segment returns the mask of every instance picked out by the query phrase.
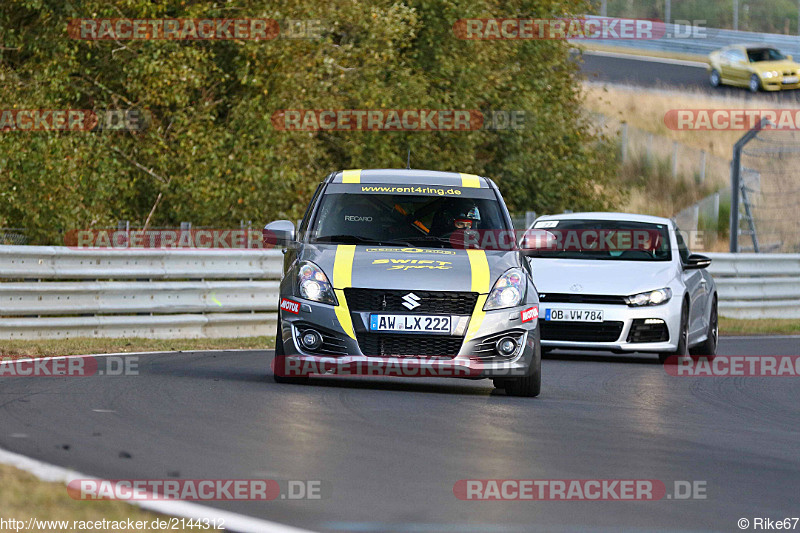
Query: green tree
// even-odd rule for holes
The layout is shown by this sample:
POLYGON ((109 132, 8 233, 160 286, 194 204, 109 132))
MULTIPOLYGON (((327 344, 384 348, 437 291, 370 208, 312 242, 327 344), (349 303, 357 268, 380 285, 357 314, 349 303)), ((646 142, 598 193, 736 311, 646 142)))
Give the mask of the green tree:
POLYGON ((594 134, 582 118, 580 73, 564 41, 476 41, 457 39, 452 26, 458 19, 476 17, 554 17, 586 12, 584 0, 513 1, 500 8, 491 1, 418 0, 353 2, 344 0, 322 3, 305 0, 204 2, 129 0, 75 0, 68 2, 8 0, 0 15, 0 109, 72 109, 141 108, 149 110, 153 121, 145 132, 107 133, 0 132, 0 226, 25 227, 33 243, 61 243, 63 232, 72 228, 113 227, 121 218, 141 227, 160 196, 150 227, 174 226, 185 220, 200 226, 231 227, 245 219, 257 226, 273 218, 299 218, 317 183, 330 171, 345 168, 403 167, 410 147, 413 167, 483 174, 495 178, 512 210, 534 209, 540 212, 608 208, 615 197, 609 184, 616 167, 608 141, 594 134), (227 18, 318 19, 324 27, 320 38, 259 41, 85 41, 70 39, 66 27, 71 18, 227 18), (524 130, 455 132, 285 132, 271 125, 272 113, 282 109, 403 109, 525 110, 527 117, 524 130))

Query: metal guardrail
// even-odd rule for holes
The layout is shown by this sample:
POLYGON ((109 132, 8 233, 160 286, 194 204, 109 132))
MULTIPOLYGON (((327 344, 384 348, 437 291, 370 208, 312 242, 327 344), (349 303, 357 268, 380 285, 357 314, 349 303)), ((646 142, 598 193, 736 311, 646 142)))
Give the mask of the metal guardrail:
POLYGON ((274 335, 277 315, 278 287, 282 269, 283 255, 278 250, 158 250, 136 249, 102 250, 28 246, 0 246, 0 281, 0 299, 0 339, 32 339, 78 337, 142 337, 169 338, 192 337, 224 337, 274 335))
POLYGON ((719 298, 719 311, 722 316, 733 318, 800 318, 800 254, 707 253, 713 260, 709 270, 713 275, 718 288, 719 298))
MULTIPOLYGON (((0 339, 33 339, 79 337, 142 337, 161 338, 224 337, 274 335, 277 315, 278 289, 283 257, 278 250, 74 250, 62 247, 0 246, 0 281, 0 300, 0 339)), ((710 253, 713 260, 710 270, 715 277, 720 297, 720 314, 735 318, 800 318, 800 254, 742 254, 710 253)))
MULTIPOLYGON (((589 41, 576 40, 573 44, 590 43, 597 43, 609 46, 706 56, 711 52, 722 47, 734 44, 761 44, 778 48, 785 54, 791 54, 795 59, 800 60, 800 37, 787 35, 729 30, 701 27, 694 27, 671 24, 665 24, 665 37, 658 39, 647 39, 627 40, 593 39, 589 41), (691 30, 694 37, 682 38, 668 37, 675 35, 687 35, 691 30)), ((603 18, 589 15, 585 18, 603 18)))

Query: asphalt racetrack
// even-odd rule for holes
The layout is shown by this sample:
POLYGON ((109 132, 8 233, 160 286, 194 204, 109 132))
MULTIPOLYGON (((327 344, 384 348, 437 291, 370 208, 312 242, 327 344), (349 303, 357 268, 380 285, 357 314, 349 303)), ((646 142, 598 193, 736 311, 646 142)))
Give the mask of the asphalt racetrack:
MULTIPOLYGON (((216 351, 139 355, 139 375, 79 377, 0 377, 0 448, 104 479, 232 479, 321 480, 325 497, 316 501, 208 502, 213 507, 315 531, 403 532, 648 531, 738 531, 738 519, 800 517, 800 382, 797 377, 673 377, 651 356, 553 352, 543 362, 543 386, 540 398, 513 398, 494 391, 490 381, 384 378, 314 379, 311 385, 274 384, 269 370, 272 351, 216 351), (458 479, 654 479, 663 481, 670 496, 676 481, 698 482, 706 499, 642 501, 461 501, 452 490, 458 479)), ((799 355, 799 337, 721 338, 720 352, 727 355, 799 355)))
MULTIPOLYGON (((704 91, 711 95, 729 96, 768 103, 781 104, 791 104, 800 102, 800 90, 795 90, 776 92, 761 92, 754 95, 744 88, 721 86, 717 88, 712 87, 708 80, 708 72, 704 66, 691 65, 687 62, 663 61, 651 58, 618 57, 616 53, 610 54, 587 52, 582 57, 582 71, 589 82, 602 82, 655 89, 704 91)), ((621 55, 625 56, 628 53, 623 50, 621 55)))

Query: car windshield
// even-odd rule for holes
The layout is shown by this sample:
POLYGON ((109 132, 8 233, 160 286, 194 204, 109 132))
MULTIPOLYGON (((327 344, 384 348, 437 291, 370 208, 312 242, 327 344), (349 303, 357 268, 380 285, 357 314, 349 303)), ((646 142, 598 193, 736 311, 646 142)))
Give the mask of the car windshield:
MULTIPOLYGON (((426 195, 415 195, 327 193, 323 196, 318 210, 313 221, 309 238, 311 242, 359 244, 381 244, 420 247, 453 248, 464 247, 463 232, 501 231, 511 233, 498 201, 489 197, 487 189, 483 189, 483 197, 445 197, 426 195)), ((491 240, 488 246, 473 246, 490 250, 497 240, 491 240)))
POLYGON ((763 48, 759 49, 748 49, 747 54, 750 62, 774 61, 788 59, 779 50, 772 48, 763 48))
POLYGON ((555 240, 549 244, 538 247, 531 256, 545 258, 632 261, 670 261, 671 257, 668 227, 664 224, 657 224, 627 221, 570 219, 566 220, 551 220, 536 221, 532 228, 538 230, 545 230, 555 235, 555 240))

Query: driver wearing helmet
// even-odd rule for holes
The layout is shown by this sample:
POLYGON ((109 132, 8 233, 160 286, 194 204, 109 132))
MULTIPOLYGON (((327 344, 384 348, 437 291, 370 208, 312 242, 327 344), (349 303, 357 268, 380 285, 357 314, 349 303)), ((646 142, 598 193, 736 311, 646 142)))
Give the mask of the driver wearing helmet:
POLYGON ((460 230, 469 230, 476 229, 480 221, 480 213, 478 207, 473 203, 462 205, 462 208, 456 210, 451 213, 449 228, 451 231, 460 230))

